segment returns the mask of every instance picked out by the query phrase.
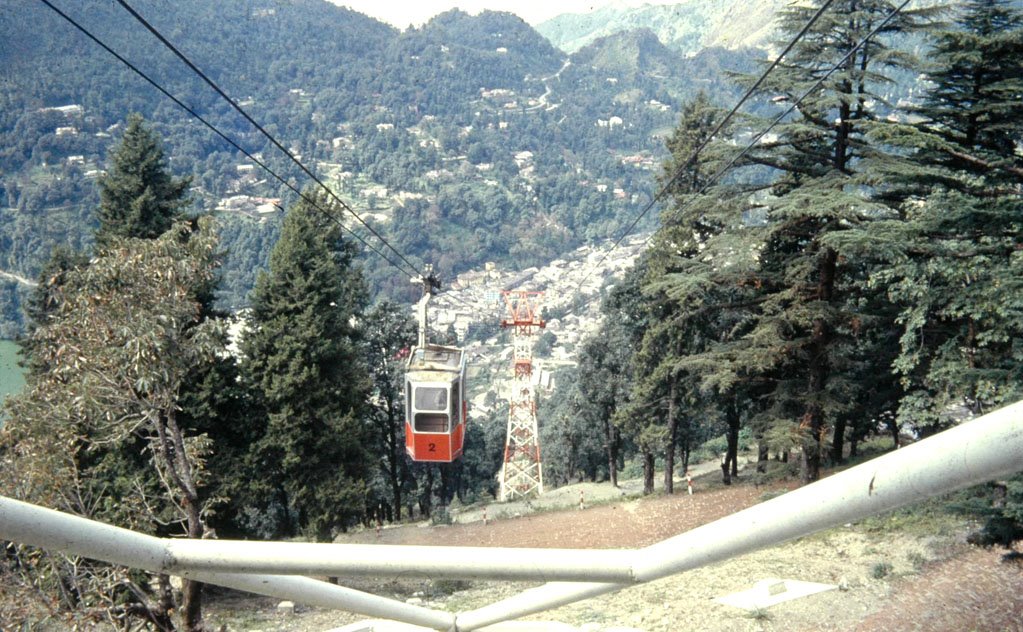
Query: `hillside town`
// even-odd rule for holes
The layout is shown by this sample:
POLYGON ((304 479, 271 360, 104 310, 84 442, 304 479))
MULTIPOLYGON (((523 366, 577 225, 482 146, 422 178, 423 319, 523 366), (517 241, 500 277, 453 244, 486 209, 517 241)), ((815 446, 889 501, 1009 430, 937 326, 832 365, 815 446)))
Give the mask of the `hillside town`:
POLYGON ((500 330, 500 320, 508 316, 503 291, 542 292, 541 313, 546 321, 545 332, 555 337, 549 353, 535 358, 534 386, 549 391, 555 388, 553 373, 559 367, 574 365, 578 345, 600 327, 600 295, 610 287, 631 267, 646 245, 649 233, 630 236, 615 247, 609 242, 596 246, 581 247, 541 267, 533 267, 520 271, 506 270, 488 262, 484 270, 474 270, 458 275, 431 304, 431 329, 435 331, 453 331, 460 342, 469 348, 471 405, 470 414, 477 417, 490 413, 493 401, 506 398, 512 376, 511 358, 512 348, 511 338, 500 330))

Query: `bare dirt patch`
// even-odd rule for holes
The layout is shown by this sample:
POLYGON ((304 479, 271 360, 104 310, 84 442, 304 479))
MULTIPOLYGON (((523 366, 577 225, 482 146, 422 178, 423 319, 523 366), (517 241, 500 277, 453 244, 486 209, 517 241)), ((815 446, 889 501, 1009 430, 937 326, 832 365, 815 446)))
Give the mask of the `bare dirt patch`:
POLYGON ((631 548, 649 545, 756 503, 765 490, 748 486, 736 486, 711 494, 679 494, 627 500, 580 509, 553 510, 540 513, 531 513, 515 518, 484 522, 481 518, 471 523, 434 526, 384 528, 378 533, 370 529, 338 540, 353 543, 556 548, 631 548))
POLYGON ((854 629, 858 632, 881 630, 927 631, 938 630, 1003 630, 1007 632, 1023 632, 1023 564, 1001 562, 1002 551, 978 549, 974 547, 962 547, 949 558, 929 565, 918 575, 901 579, 893 586, 893 594, 880 611, 866 618, 854 629))

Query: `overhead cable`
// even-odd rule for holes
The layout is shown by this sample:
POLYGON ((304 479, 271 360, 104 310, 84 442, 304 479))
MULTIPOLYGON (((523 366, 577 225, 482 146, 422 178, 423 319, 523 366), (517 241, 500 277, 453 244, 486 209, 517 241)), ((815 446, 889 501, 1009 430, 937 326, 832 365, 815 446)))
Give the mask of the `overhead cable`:
POLYGON ((393 246, 369 224, 364 221, 353 209, 338 196, 317 176, 254 119, 233 99, 142 16, 124 0, 116 1, 206 83, 305 173, 310 178, 328 193, 343 209, 347 211, 363 226, 408 266, 414 270, 419 268, 393 246))

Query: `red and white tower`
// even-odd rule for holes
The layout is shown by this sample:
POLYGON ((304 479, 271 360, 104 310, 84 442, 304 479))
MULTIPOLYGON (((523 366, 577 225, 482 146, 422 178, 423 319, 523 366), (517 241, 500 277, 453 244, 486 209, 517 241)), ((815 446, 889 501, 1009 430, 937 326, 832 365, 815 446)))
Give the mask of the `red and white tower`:
POLYGON ((536 328, 545 328, 545 323, 540 316, 539 307, 543 295, 539 292, 517 291, 502 291, 510 316, 500 322, 502 327, 513 328, 513 378, 509 399, 510 407, 499 497, 500 502, 520 497, 543 494, 542 472, 535 395, 532 377, 532 358, 533 336, 536 328))

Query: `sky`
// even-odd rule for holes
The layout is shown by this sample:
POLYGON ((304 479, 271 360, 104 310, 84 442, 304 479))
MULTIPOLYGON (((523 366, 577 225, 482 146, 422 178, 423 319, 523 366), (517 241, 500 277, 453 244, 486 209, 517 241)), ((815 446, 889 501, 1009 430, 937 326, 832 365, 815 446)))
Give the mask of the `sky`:
MULTIPOLYGON (((409 0, 396 1, 390 0, 329 0, 335 4, 345 6, 401 29, 407 28, 409 24, 420 26, 435 15, 456 7, 470 14, 476 14, 483 10, 504 11, 514 13, 531 25, 535 25, 564 13, 584 13, 608 4, 612 4, 615 0, 409 0)), ((616 3, 637 6, 643 4, 666 4, 679 2, 679 0, 617 0, 616 3)))

